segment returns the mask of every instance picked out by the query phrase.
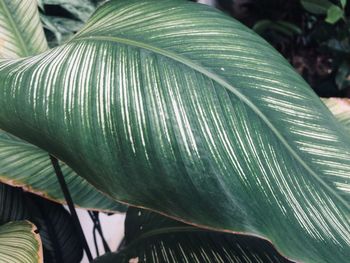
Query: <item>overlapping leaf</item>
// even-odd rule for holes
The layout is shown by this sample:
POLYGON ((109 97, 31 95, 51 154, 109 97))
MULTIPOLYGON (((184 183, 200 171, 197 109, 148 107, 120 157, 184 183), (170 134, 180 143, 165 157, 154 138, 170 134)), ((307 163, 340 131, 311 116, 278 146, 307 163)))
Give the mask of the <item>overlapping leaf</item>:
MULTIPOLYGON (((2 224, 13 221, 28 220, 36 225, 42 241, 45 263, 76 263, 80 262, 83 252, 79 237, 74 226, 72 219, 67 211, 62 206, 31 194, 23 192, 21 188, 12 187, 4 184, 0 184, 0 224, 2 224)), ((19 249, 20 245, 16 245, 16 248, 19 249)), ((2 259, 0 256, 0 263, 2 259)))
MULTIPOLYGON (((52 167, 47 153, 32 145, 8 134, 0 129, 0 181, 9 184, 17 186, 21 186, 30 191, 60 203, 65 203, 64 197, 57 181, 55 173, 52 167)), ((32 55, 45 51, 47 49, 47 45, 40 22, 38 13, 36 0, 0 0, 0 57, 7 58, 14 58, 32 55)), ((71 194, 74 201, 77 206, 84 208, 114 212, 119 211, 126 211, 124 206, 111 200, 103 195, 64 164, 62 164, 62 169, 71 194)))
POLYGON ((173 262, 190 262, 211 263, 232 262, 237 263, 242 262, 291 262, 281 256, 267 241, 250 236, 238 235, 210 231, 181 223, 145 210, 133 208, 129 208, 125 220, 125 242, 124 247, 118 253, 109 253, 93 261, 97 263, 118 262, 122 263, 137 262, 160 262, 164 263, 173 262))
MULTIPOLYGON (((15 186, 20 186, 29 191, 46 198, 64 204, 65 200, 54 170, 51 164, 48 153, 35 146, 23 141, 0 130, 0 181, 15 186)), ((122 212, 126 210, 125 206, 118 203, 105 196, 98 191, 85 180, 77 175, 74 171, 65 164, 61 162, 61 168, 74 203, 79 207, 88 209, 115 212, 122 212)))
POLYGON ((44 27, 47 31, 45 32, 50 46, 55 46, 68 40, 72 38, 75 33, 82 28, 84 24, 94 11, 97 5, 97 1, 89 0, 42 0, 42 7, 47 6, 43 10, 41 17, 44 27))
POLYGON ((35 205, 36 210, 31 209, 31 219, 36 225, 40 226, 40 236, 42 240, 44 248, 44 258, 46 263, 78 263, 82 261, 83 251, 81 241, 70 214, 60 205, 32 195, 31 198, 32 204, 35 205))
POLYGON ((0 226, 0 261, 3 263, 43 263, 43 259, 40 236, 37 232, 37 228, 33 224, 28 221, 19 221, 17 222, 11 222, 0 226))
POLYGON ((288 257, 294 260, 310 262, 346 262, 350 255, 349 198, 350 153, 349 136, 311 89, 280 55, 254 33, 239 23, 211 8, 183 1, 152 1, 121 0, 111 2, 100 8, 83 30, 69 43, 37 56, 22 60, 4 61, 0 63, 0 81, 5 84, 0 88, 0 127, 56 155, 95 186, 117 200, 155 210, 190 223, 229 232, 241 232, 266 237, 288 257))
POLYGON ((0 0, 0 58, 5 58, 24 57, 40 53, 47 49, 47 43, 45 38, 43 29, 41 25, 38 13, 38 4, 36 0, 0 0))

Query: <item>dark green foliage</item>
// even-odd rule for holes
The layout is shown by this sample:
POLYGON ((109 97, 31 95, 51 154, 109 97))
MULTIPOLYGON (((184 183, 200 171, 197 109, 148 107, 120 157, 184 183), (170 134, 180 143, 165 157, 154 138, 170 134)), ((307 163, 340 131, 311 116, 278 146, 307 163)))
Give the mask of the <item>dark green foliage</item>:
POLYGON ((41 12, 41 18, 45 29, 45 33, 48 40, 49 45, 52 47, 59 45, 73 37, 74 34, 84 25, 87 20, 95 10, 100 3, 105 2, 101 0, 41 0, 42 5, 41 12))
POLYGON ((173 262, 199 262, 203 263, 226 262, 282 262, 286 263, 290 261, 282 257, 268 241, 251 236, 238 235, 216 232, 198 228, 179 222, 146 210, 129 207, 125 222, 125 240, 124 247, 117 253, 110 253, 95 260, 94 262, 99 263, 118 262, 125 263, 132 262, 160 262, 164 263, 173 262))
POLYGON ((68 212, 60 205, 31 194, 25 192, 20 188, 12 187, 4 184, 0 184, 0 223, 3 224, 12 221, 29 220, 37 226, 43 245, 45 263, 79 263, 82 257, 82 249, 79 238, 73 226, 74 226, 72 219, 68 212))

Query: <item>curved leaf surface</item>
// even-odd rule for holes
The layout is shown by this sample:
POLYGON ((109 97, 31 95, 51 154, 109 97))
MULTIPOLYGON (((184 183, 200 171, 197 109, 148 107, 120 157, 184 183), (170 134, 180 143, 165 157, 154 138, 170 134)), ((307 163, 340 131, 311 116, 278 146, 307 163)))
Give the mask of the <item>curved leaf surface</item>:
POLYGON ((350 182, 350 153, 349 136, 307 84, 275 50, 253 32, 234 20, 209 7, 182 1, 131 1, 121 0, 110 2, 99 9, 86 26, 73 40, 62 46, 28 59, 1 61, 0 66, 0 81, 5 84, 0 88, 0 127, 56 155, 96 187, 117 200, 155 210, 190 223, 229 232, 242 232, 267 238, 285 255, 294 260, 310 262, 344 262, 350 257, 349 192, 343 190, 350 182))
POLYGON ((133 208, 129 208, 125 220, 125 240, 124 247, 119 252, 106 254, 99 258, 95 259, 96 263, 118 262, 122 263, 137 262, 165 262, 199 262, 203 263, 228 262, 285 262, 292 262, 284 258, 265 240, 250 236, 238 235, 210 231, 181 223, 149 211, 133 208))
POLYGON ((21 221, 17 222, 11 222, 0 226, 0 261, 4 263, 43 263, 43 258, 41 246, 41 242, 36 226, 28 221, 21 221))
POLYGON ((5 58, 24 57, 41 53, 47 49, 47 44, 43 29, 40 20, 38 10, 38 4, 37 0, 0 0, 0 58, 5 58))
MULTIPOLYGON (((30 191, 60 203, 65 203, 64 197, 61 190, 47 153, 32 145, 7 134, 0 130, 0 181, 15 186, 20 186, 30 191)), ((36 0, 0 0, 0 57, 7 58, 14 58, 32 55, 43 52, 48 48, 41 24, 39 18, 36 0)), ((123 205, 115 202, 104 196, 82 178, 78 176, 67 166, 63 163, 62 168, 69 189, 76 205, 83 208, 113 212, 122 212, 126 210, 123 205)))
MULTIPOLYGON (((59 184, 56 175, 49 158, 48 153, 35 146, 8 134, 0 130, 0 181, 7 184, 24 188, 25 190, 62 204, 65 204, 66 202, 59 184)), ((118 203, 102 194, 65 164, 61 162, 61 168, 64 175, 67 186, 70 191, 73 200, 76 206, 91 210, 97 210, 109 212, 122 212, 126 211, 126 206, 118 203)))
POLYGON ((26 204, 25 197, 23 193, 22 189, 13 187, 0 183, 0 225, 12 221, 16 221, 25 220, 30 218, 30 213, 28 210, 29 207, 26 204))

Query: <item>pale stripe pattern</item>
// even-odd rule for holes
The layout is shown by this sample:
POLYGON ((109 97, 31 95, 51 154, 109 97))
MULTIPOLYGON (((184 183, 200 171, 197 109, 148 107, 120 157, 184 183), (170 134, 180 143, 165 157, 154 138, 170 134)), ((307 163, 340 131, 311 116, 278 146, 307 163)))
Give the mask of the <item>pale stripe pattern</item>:
POLYGON ((43 52, 48 48, 46 40, 39 16, 37 0, 0 0, 0 58, 14 58, 25 57, 43 52))
POLYGON ((11 222, 0 226, 0 263, 43 263, 42 244, 36 226, 28 221, 18 221, 16 222, 11 222))
POLYGON ((279 54, 253 32, 212 8, 184 1, 155 1, 121 0, 111 2, 101 7, 77 36, 67 44, 31 58, 0 63, 0 81, 6 84, 1 88, 0 107, 0 127, 55 154, 96 187, 117 200, 155 210, 190 223, 220 230, 242 232, 266 237, 285 255, 294 260, 309 262, 346 262, 350 255, 349 199, 350 153, 349 135, 305 82, 279 54))

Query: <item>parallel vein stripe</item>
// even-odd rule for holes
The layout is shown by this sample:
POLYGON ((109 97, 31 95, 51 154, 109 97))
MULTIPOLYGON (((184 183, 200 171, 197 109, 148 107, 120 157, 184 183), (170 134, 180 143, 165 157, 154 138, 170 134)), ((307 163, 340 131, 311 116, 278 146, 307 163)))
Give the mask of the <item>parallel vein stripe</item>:
POLYGON ((173 60, 175 60, 183 64, 192 68, 217 82, 219 84, 226 88, 233 93, 239 98, 257 114, 267 125, 281 141, 284 145, 290 152, 300 163, 304 168, 318 180, 318 182, 326 188, 335 195, 340 202, 342 202, 350 211, 350 204, 345 201, 337 192, 322 180, 309 166, 305 161, 300 158, 300 157, 290 145, 287 141, 269 120, 267 116, 262 113, 254 104, 251 100, 241 93, 231 84, 216 74, 197 64, 175 53, 160 48, 136 41, 128 39, 115 37, 101 36, 96 36, 92 37, 78 37, 72 40, 71 43, 83 41, 92 41, 96 40, 103 41, 109 41, 128 45, 148 50, 167 57, 173 60))
POLYGON ((349 194, 338 187, 346 183, 350 169, 350 148, 347 135, 334 120, 329 112, 307 85, 273 49, 246 28, 211 9, 186 2, 121 0, 111 2, 101 8, 75 40, 41 55, 21 60, 0 62, 0 80, 7 85, 1 86, 0 107, 0 127, 55 154, 98 188, 117 200, 158 211, 189 223, 223 231, 242 232, 264 237, 270 240, 289 257, 301 261, 340 262, 349 257, 350 235, 347 200, 349 194), (166 50, 166 54, 139 47, 140 43, 166 50), (119 39, 137 41, 135 45, 121 43, 119 39), (117 37, 118 41, 95 39, 117 37), (300 159, 294 157, 288 146, 293 149, 300 159), (261 113, 257 111, 247 103, 251 102, 261 113), (333 191, 318 181, 323 180, 333 191), (309 166, 303 167, 301 160, 309 166), (279 136, 288 142, 287 146, 279 136), (339 202, 339 195, 345 201, 339 202))
MULTIPOLYGON (((4 18, 7 18, 8 22, 8 25, 14 34, 15 37, 18 42, 17 42, 20 46, 25 54, 29 55, 29 51, 27 48, 26 44, 25 44, 21 34, 18 29, 16 24, 13 18, 13 13, 12 15, 8 8, 9 7, 5 4, 4 0, 1 0, 0 3, 1 9, 5 14, 4 18)), ((18 5, 17 7, 14 8, 18 8, 18 5)), ((19 1, 18 3, 20 3, 19 1)), ((28 1, 27 2, 28 4, 28 1)))
POLYGON ((0 0, 0 57, 3 58, 24 57, 40 53, 44 51, 48 48, 43 29, 40 22, 37 4, 37 0, 0 0))

